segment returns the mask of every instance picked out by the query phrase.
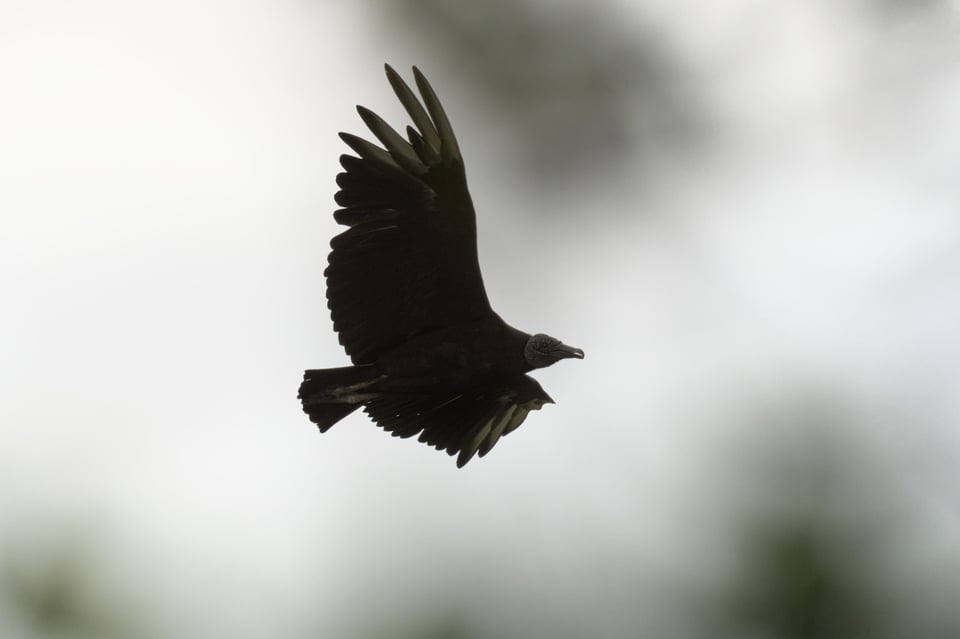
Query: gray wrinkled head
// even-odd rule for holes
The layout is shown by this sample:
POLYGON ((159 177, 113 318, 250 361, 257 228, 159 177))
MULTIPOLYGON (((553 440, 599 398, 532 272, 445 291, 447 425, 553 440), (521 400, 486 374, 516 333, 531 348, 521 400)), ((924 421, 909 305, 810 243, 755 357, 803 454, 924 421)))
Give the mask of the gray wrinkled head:
POLYGON ((549 366, 559 360, 566 358, 573 358, 584 359, 584 354, 582 350, 565 345, 557 339, 544 334, 536 334, 529 338, 524 349, 524 357, 527 363, 533 368, 541 368, 549 366))

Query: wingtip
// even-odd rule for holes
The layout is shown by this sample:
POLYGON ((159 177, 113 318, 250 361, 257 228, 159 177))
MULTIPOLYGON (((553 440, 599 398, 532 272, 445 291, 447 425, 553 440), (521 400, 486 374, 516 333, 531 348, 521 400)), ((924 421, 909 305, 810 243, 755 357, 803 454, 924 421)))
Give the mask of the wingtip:
POLYGON ((339 132, 338 134, 339 138, 356 152, 362 155, 358 149, 358 146, 362 145, 367 142, 358 136, 347 132, 339 132))
POLYGON ((412 69, 415 78, 419 81, 425 81, 425 76, 421 71, 418 66, 414 65, 413 64, 412 69))
POLYGON ((449 119, 436 93, 429 82, 419 68, 415 66, 413 67, 415 83, 422 97, 423 101, 437 131, 439 144, 438 150, 443 161, 447 163, 456 161, 462 164, 462 158, 458 143, 449 119))
POLYGON ((376 114, 369 109, 359 104, 355 106, 357 112, 365 124, 372 130, 374 129, 377 118, 376 114))

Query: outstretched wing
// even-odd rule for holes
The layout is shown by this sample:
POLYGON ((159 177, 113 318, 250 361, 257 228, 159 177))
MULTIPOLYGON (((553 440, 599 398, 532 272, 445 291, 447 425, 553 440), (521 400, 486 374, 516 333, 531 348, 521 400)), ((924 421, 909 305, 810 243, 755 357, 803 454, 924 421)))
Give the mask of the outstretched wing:
POLYGON ((406 140, 372 111, 358 106, 359 114, 384 148, 344 132, 340 136, 359 156, 340 156, 344 171, 337 176, 338 186, 336 220, 350 228, 332 239, 326 274, 328 306, 341 343, 355 364, 371 363, 382 353, 416 335, 437 328, 482 318, 492 313, 484 288, 477 257, 475 212, 468 192, 461 153, 445 112, 423 75, 414 67, 415 81, 423 100, 423 105, 390 65, 385 66, 388 80, 417 128, 408 126, 406 140))
POLYGON ((481 458, 488 453, 500 438, 518 428, 532 410, 536 410, 553 401, 533 378, 524 375, 505 383, 497 383, 450 395, 393 395, 368 402, 364 409, 376 423, 395 436, 406 438, 419 434, 419 440, 451 455, 458 454, 457 466, 462 467, 477 453, 481 458))

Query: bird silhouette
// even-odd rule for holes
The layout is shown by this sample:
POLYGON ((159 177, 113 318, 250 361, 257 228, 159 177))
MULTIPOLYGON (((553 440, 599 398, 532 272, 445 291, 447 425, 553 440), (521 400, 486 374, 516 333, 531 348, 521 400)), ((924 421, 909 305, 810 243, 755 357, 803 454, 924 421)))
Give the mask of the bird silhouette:
POLYGON ((544 334, 527 334, 508 325, 490 308, 478 262, 476 217, 467 186, 463 159, 448 118, 429 83, 415 66, 412 72, 423 103, 390 65, 385 66, 387 78, 414 125, 406 128, 406 139, 370 110, 358 105, 359 115, 383 147, 345 132, 339 136, 357 155, 341 155, 335 221, 349 228, 332 239, 326 274, 328 304, 336 332, 354 366, 306 371, 298 395, 305 412, 322 433, 361 406, 377 424, 396 437, 412 437, 456 457, 460 468, 476 454, 484 457, 501 437, 518 428, 530 412, 554 401, 528 373, 566 358, 584 358, 583 351, 544 334))

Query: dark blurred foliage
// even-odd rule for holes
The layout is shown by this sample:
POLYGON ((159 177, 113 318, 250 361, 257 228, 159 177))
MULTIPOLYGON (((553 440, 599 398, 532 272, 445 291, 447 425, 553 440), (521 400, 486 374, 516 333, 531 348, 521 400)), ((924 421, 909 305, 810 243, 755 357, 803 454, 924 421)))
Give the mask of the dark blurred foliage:
POLYGON ((396 624, 365 635, 363 639, 484 639, 487 635, 461 619, 450 615, 448 610, 435 611, 435 616, 426 618, 419 623, 411 624, 396 624))
POLYGON ((838 556, 836 544, 825 522, 814 517, 772 521, 745 532, 746 560, 745 573, 731 591, 733 599, 727 621, 734 635, 744 631, 749 635, 777 637, 785 639, 868 637, 880 637, 885 618, 880 614, 869 577, 869 558, 860 556, 838 556))
POLYGON ((6 621, 28 633, 25 637, 67 637, 103 639, 140 637, 144 635, 135 631, 130 602, 140 606, 141 601, 128 602, 114 593, 107 595, 99 578, 100 570, 110 562, 86 540, 91 536, 79 534, 74 530, 76 537, 57 543, 41 543, 35 540, 20 544, 6 543, 3 552, 4 559, 0 567, 0 606, 11 618, 6 621))
MULTIPOLYGON (((878 551, 867 539, 862 546, 853 546, 844 538, 843 521, 839 530, 822 502, 826 486, 814 487, 815 481, 801 487, 786 485, 788 475, 766 477, 766 486, 789 506, 776 513, 760 514, 741 523, 741 536, 737 544, 742 560, 741 573, 733 579, 727 592, 720 600, 728 599, 727 620, 732 635, 765 636, 789 639, 867 637, 879 637, 885 620, 877 591, 883 584, 873 582, 873 573, 882 556, 871 556, 878 551)), ((808 469, 812 479, 829 469, 814 461, 808 469)))
POLYGON ((853 0, 858 4, 869 14, 885 19, 901 19, 944 9, 949 7, 949 3, 942 0, 853 0))
POLYGON ((960 557, 934 549, 918 552, 924 531, 932 525, 935 514, 908 501, 905 477, 883 464, 883 455, 866 445, 860 416, 834 402, 808 399, 787 406, 778 414, 765 413, 757 425, 773 440, 739 451, 732 462, 736 499, 732 511, 745 513, 736 522, 730 550, 737 566, 719 589, 707 593, 704 619, 712 619, 703 636, 738 637, 767 637, 772 639, 929 638, 960 636, 960 612, 947 603, 960 588, 960 557))
MULTIPOLYGON (((475 90, 475 100, 488 100, 500 113, 489 118, 504 130, 504 139, 514 147, 504 161, 520 161, 524 177, 540 182, 599 176, 635 180, 637 163, 688 146, 698 135, 698 102, 684 95, 683 72, 666 39, 652 28, 645 29, 604 2, 547 4, 524 0, 392 0, 382 3, 391 34, 402 25, 433 52, 420 66, 430 70, 444 64, 462 78, 464 90, 475 90)), ((451 88, 438 86, 441 96, 451 88)))

